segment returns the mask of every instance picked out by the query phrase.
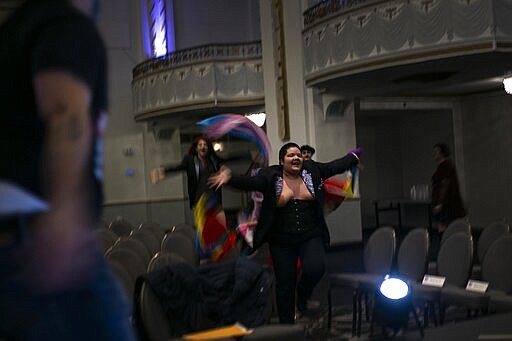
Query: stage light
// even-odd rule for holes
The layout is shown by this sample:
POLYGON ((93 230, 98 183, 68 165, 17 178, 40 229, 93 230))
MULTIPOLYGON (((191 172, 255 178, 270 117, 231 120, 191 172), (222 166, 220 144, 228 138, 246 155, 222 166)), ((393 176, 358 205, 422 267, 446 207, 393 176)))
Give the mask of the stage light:
POLYGON ((391 278, 387 275, 384 280, 380 286, 380 290, 383 295, 390 299, 401 299, 407 296, 409 292, 409 288, 407 284, 402 280, 398 278, 391 278))
POLYGON ((245 115, 248 119, 255 123, 258 127, 262 127, 265 123, 266 117, 266 113, 264 112, 259 112, 261 113, 257 113, 249 114, 245 115))
POLYGON ((504 90, 505 90, 507 94, 512 94, 512 75, 508 74, 503 80, 503 82, 504 90))
POLYGON ((410 313, 413 313, 422 336, 423 331, 412 305, 411 289, 408 283, 399 278, 386 275, 381 283, 379 284, 375 293, 372 317, 372 326, 374 322, 380 326, 385 330, 389 328, 393 330, 393 336, 401 329, 407 329, 410 313))

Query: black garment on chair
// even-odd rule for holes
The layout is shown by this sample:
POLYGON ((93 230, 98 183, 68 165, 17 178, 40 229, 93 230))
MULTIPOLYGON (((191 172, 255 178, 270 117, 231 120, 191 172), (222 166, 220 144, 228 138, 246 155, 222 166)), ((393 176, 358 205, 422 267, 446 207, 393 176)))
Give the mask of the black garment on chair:
MULTIPOLYGON (((249 328, 255 327, 266 323, 270 316, 271 309, 270 290, 273 280, 269 272, 253 261, 244 257, 239 259, 197 268, 185 263, 178 264, 149 273, 142 277, 137 281, 146 281, 154 291, 169 319, 173 331, 178 335, 190 332, 226 325, 238 322, 249 328)), ((141 286, 136 284, 136 288, 141 286)))

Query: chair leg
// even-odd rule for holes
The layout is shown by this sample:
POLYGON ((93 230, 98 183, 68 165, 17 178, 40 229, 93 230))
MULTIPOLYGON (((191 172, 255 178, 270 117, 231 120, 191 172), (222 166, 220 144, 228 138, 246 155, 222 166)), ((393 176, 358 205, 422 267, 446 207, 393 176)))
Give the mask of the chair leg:
POLYGON ((445 316, 445 312, 446 306, 445 306, 440 303, 439 304, 439 324, 442 326, 444 323, 445 316))
POLYGON ((331 290, 329 287, 328 292, 328 318, 327 325, 329 331, 331 329, 332 317, 332 301, 331 294, 331 290))
MULTIPOLYGON (((436 326, 437 327, 440 323, 438 321, 436 310, 436 303, 434 302, 429 302, 430 307, 430 311, 434 322, 434 326, 436 326)), ((439 305, 439 310, 440 308, 440 303, 439 305)))
POLYGON ((352 328, 352 336, 355 336, 356 334, 357 313, 357 298, 358 294, 357 290, 354 290, 352 300, 353 305, 352 328))
POLYGON ((419 329, 421 337, 422 338, 424 337, 424 333, 423 328, 419 320, 419 318, 416 311, 415 307, 411 304, 411 309, 416 322, 417 328, 419 329))
POLYGON ((367 323, 370 319, 369 314, 369 305, 368 292, 365 292, 364 296, 365 300, 365 313, 366 321, 367 323))
POLYGON ((423 302, 423 307, 424 323, 424 327, 428 329, 429 323, 430 306, 428 302, 423 302))
POLYGON ((361 332, 362 314, 362 298, 363 294, 361 293, 359 293, 357 301, 358 305, 358 311, 357 330, 357 337, 360 337, 361 332))

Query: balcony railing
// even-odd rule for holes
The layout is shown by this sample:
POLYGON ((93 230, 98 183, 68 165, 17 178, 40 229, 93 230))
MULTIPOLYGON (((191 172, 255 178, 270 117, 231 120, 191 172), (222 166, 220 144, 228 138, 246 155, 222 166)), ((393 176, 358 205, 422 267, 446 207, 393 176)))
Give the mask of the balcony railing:
POLYGON ((375 0, 330 0, 313 7, 304 13, 303 47, 306 85, 312 86, 326 81, 344 76, 393 66, 459 56, 502 51, 512 51, 512 8, 510 0, 395 0, 391 1, 375 0))
POLYGON ((303 15, 304 19, 304 27, 308 27, 324 19, 338 14, 341 12, 345 12, 351 9, 357 8, 363 5, 368 5, 374 2, 383 2, 383 0, 326 0, 328 1, 323 1, 305 11, 303 15))
POLYGON ((248 43, 232 44, 213 44, 177 51, 158 58, 151 59, 137 65, 133 70, 133 77, 132 86, 134 115, 136 120, 179 112, 223 106, 240 106, 263 105, 264 101, 262 60, 261 55, 261 43, 257 41, 248 43))

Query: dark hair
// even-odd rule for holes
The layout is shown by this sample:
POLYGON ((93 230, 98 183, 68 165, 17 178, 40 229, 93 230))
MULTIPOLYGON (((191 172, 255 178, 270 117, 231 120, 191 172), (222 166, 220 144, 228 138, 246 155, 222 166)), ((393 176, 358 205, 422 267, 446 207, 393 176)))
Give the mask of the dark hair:
POLYGON ((450 154, 450 150, 448 146, 444 143, 436 143, 434 146, 434 148, 439 148, 440 151, 444 158, 449 157, 450 154))
POLYGON ((306 145, 302 145, 300 148, 301 153, 305 151, 309 151, 312 155, 315 154, 315 150, 312 146, 306 145))
POLYGON ((199 141, 203 140, 207 143, 208 149, 207 155, 209 156, 213 154, 215 154, 212 143, 205 137, 204 136, 200 136, 195 139, 194 140, 190 147, 188 151, 188 154, 191 156, 197 156, 197 146, 199 142, 199 141))
POLYGON ((283 161, 288 149, 294 147, 300 149, 299 145, 295 143, 291 142, 288 142, 281 147, 279 151, 279 160, 280 162, 283 161))

